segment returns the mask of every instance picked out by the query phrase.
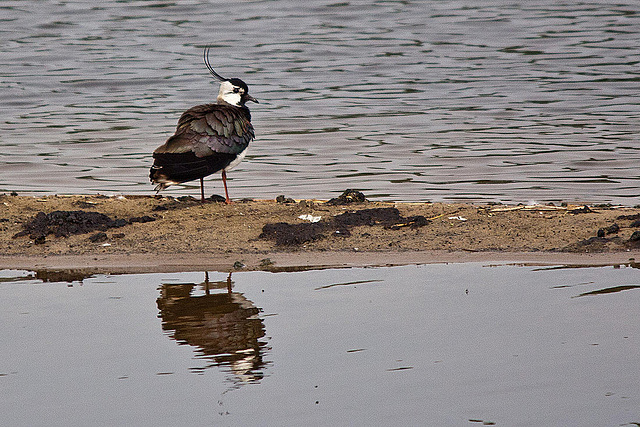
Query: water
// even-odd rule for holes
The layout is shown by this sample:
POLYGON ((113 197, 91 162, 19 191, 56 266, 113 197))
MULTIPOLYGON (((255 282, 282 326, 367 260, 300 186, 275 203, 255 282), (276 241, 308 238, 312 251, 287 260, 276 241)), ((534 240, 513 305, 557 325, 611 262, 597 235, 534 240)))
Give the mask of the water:
POLYGON ((311 271, 292 273, 238 272, 228 279, 225 273, 188 273, 78 277, 65 277, 16 271, 0 271, 0 399, 2 426, 168 425, 321 425, 548 426, 632 426, 640 422, 640 381, 638 377, 640 326, 636 320, 640 294, 637 265, 580 268, 461 264, 311 271))
MULTIPOLYGON (((212 101, 218 89, 201 62, 202 47, 212 45, 212 62, 220 74, 244 79, 261 103, 252 107, 257 137, 245 162, 230 174, 232 197, 274 198, 279 193, 298 198, 329 198, 348 188, 360 188, 372 199, 418 201, 584 201, 632 205, 640 203, 638 192, 640 56, 640 4, 635 0, 566 2, 539 0, 534 2, 486 1, 354 1, 338 2, 289 0, 228 2, 204 1, 107 1, 99 2, 22 0, 0 4, 0 190, 34 194, 59 193, 153 194, 148 177, 152 151, 172 133, 180 113, 190 106, 212 101)), ((169 190, 172 195, 197 194, 193 183, 169 190)), ((208 191, 221 193, 218 178, 208 191)))

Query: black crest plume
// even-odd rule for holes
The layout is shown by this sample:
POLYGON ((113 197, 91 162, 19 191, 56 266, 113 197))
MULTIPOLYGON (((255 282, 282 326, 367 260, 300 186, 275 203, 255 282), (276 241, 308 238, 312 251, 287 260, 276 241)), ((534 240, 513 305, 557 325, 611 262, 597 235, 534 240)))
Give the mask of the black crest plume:
POLYGON ((209 61, 208 55, 209 56, 210 47, 206 47, 204 50, 203 57, 204 62, 207 68, 211 74, 214 78, 221 82, 224 81, 229 80, 221 76, 214 70, 209 61))

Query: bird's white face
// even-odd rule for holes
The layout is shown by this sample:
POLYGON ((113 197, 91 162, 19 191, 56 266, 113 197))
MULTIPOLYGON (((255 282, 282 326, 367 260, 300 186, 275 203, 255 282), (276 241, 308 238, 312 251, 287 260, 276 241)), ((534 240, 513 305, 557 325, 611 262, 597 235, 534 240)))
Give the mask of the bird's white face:
POLYGON ((219 103, 222 101, 231 105, 238 106, 242 106, 241 101, 242 96, 244 93, 244 89, 240 87, 234 85, 228 81, 223 81, 220 85, 219 93, 217 98, 219 103))

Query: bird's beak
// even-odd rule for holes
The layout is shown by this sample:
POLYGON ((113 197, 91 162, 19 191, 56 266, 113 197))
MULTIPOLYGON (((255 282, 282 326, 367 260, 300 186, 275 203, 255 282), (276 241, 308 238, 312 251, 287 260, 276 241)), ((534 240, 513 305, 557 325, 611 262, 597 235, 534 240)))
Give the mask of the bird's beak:
POLYGON ((246 100, 249 101, 256 102, 254 103, 259 103, 259 101, 255 98, 250 95, 247 94, 246 96, 246 100))

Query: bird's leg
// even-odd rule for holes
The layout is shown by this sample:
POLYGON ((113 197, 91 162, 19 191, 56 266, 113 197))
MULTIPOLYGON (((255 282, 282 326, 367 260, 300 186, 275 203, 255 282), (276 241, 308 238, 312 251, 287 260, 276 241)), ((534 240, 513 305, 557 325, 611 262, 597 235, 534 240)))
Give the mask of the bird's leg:
POLYGON ((204 187, 203 178, 200 178, 201 196, 201 203, 203 203, 205 202, 204 187))
POLYGON ((231 204, 232 202, 230 198, 229 198, 226 181, 226 172, 223 168, 222 173, 222 179, 224 187, 226 199, 225 202, 227 204, 231 204))

